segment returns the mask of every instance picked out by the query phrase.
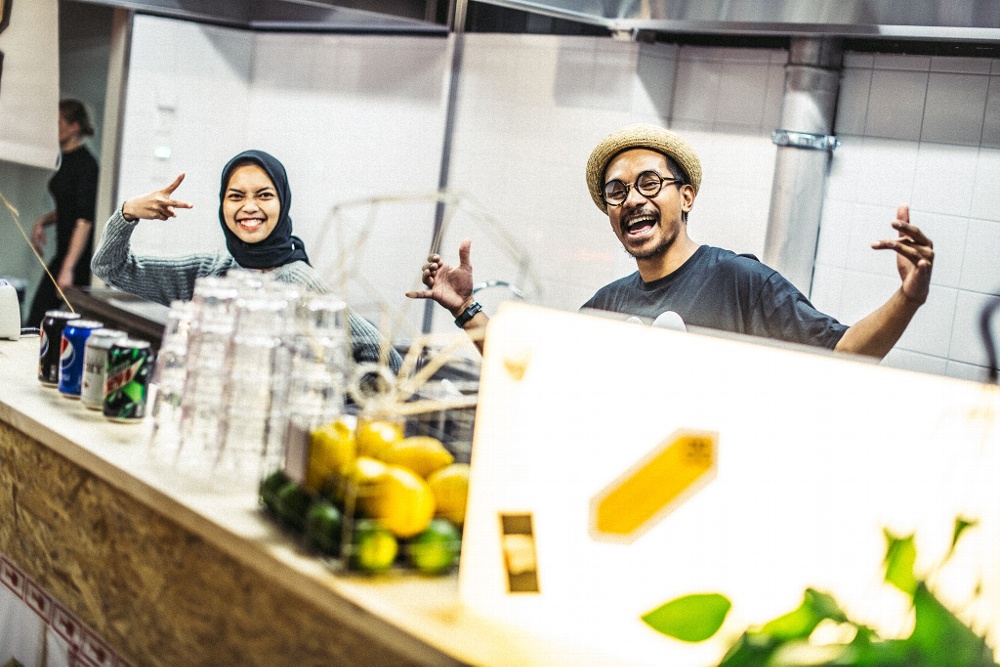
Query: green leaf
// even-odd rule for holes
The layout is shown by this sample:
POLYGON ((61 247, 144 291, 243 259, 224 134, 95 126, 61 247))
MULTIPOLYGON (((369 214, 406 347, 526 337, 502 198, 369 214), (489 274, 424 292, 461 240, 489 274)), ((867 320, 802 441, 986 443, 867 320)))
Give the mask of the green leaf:
POLYGON ((913 533, 904 538, 897 538, 887 530, 883 530, 887 543, 886 555, 884 560, 885 570, 885 580, 903 592, 913 597, 916 590, 918 582, 914 574, 914 566, 916 558, 916 551, 913 533))
POLYGON ((953 553, 956 547, 958 541, 964 531, 969 528, 974 527, 978 524, 978 520, 971 520, 960 517, 956 517, 951 546, 945 560, 949 559, 953 553))
POLYGON ((883 640, 874 641, 852 642, 852 660, 849 664, 853 667, 915 667, 919 662, 915 659, 911 645, 906 640, 883 640))
POLYGON ((700 642, 712 637, 722 625, 731 607, 731 603, 725 596, 716 593, 687 595, 673 600, 642 616, 642 620, 655 630, 665 635, 687 642, 700 642))
POLYGON ((769 667, 814 667, 820 665, 854 665, 854 647, 844 644, 829 644, 823 645, 813 644, 805 639, 797 639, 782 643, 773 653, 765 665, 769 667))
POLYGON ((986 641, 960 620, 933 595, 923 582, 917 586, 914 596, 915 625, 909 641, 920 657, 918 664, 928 667, 950 667, 957 664, 966 667, 994 666, 993 654, 986 641))
POLYGON ((833 597, 827 594, 808 587, 804 594, 803 600, 798 608, 765 624, 760 630, 761 634, 768 635, 778 640, 786 640, 807 638, 821 621, 825 619, 830 619, 839 623, 847 621, 846 617, 833 597))
POLYGON ((731 646, 719 664, 719 667, 758 667, 765 664, 773 652, 780 646, 780 642, 769 636, 757 632, 747 631, 731 646))

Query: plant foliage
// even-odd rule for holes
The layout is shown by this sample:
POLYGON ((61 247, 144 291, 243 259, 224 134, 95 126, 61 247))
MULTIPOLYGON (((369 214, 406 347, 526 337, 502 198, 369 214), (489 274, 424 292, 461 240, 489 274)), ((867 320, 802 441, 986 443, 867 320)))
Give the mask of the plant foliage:
MULTIPOLYGON (((915 571, 916 551, 914 535, 899 537, 886 530, 885 581, 911 598, 915 616, 914 630, 905 639, 883 639, 871 628, 850 620, 831 595, 808 587, 799 607, 756 628, 747 629, 730 647, 720 663, 720 667, 792 667, 810 665, 838 665, 862 667, 997 667, 992 650, 985 639, 964 623, 937 598, 915 571), (821 623, 837 625, 842 641, 822 644, 811 642, 810 638, 821 623)), ((726 597, 716 593, 703 593, 677 598, 644 615, 643 621, 663 634, 689 642, 703 641, 713 636, 723 624, 731 603, 726 597)), ((951 547, 942 564, 950 558, 961 535, 977 522, 958 517, 955 523, 951 547)))

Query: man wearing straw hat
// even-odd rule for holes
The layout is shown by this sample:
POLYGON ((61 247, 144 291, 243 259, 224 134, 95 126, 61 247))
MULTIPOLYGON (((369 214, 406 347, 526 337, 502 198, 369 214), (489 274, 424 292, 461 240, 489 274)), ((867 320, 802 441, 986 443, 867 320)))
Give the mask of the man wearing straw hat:
MULTIPOLYGON (((596 146, 587 163, 586 178, 591 198, 608 216, 611 228, 626 251, 635 259, 638 271, 602 287, 583 307, 654 319, 674 312, 687 324, 807 344, 881 358, 893 347, 928 294, 934 254, 930 239, 909 222, 908 207, 900 206, 892 225, 898 232, 897 238, 874 242, 872 248, 895 250, 901 285, 885 304, 849 328, 815 309, 804 295, 785 278, 753 257, 694 242, 687 234, 687 220, 701 184, 702 172, 699 158, 691 146, 675 133, 654 125, 632 125, 609 135, 596 146)), ((445 265, 437 254, 429 257, 421 275, 427 290, 406 293, 412 298, 432 298, 455 314, 457 324, 468 331, 485 326, 488 319, 472 298, 472 270, 469 261, 469 241, 461 242, 458 267, 445 265)))

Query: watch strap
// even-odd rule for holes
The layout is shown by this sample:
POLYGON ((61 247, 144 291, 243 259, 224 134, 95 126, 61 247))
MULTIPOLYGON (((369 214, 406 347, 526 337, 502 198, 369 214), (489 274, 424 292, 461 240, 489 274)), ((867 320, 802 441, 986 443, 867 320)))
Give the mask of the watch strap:
POLYGON ((474 316, 482 310, 481 304, 477 301, 473 301, 466 309, 455 318, 455 325, 462 329, 474 316))

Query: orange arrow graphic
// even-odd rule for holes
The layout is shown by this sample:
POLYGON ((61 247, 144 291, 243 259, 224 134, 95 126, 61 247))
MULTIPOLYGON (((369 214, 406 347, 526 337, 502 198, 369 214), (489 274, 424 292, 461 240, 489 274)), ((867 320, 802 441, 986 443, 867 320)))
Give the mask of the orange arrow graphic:
POLYGON ((591 502, 591 534, 596 539, 632 542, 643 531, 681 503, 674 503, 687 492, 693 493, 715 475, 718 436, 716 432, 683 430, 674 432, 664 440, 648 455, 597 494, 591 502))

